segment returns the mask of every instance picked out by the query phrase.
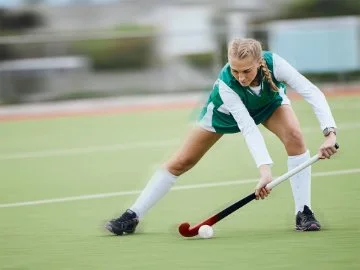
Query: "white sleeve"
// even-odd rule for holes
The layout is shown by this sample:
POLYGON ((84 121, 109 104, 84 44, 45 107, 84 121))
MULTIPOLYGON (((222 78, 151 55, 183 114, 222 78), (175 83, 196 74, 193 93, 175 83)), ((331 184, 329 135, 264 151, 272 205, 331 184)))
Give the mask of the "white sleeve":
POLYGON ((274 76, 277 80, 283 82, 287 84, 303 97, 312 107, 319 122, 322 130, 328 127, 336 127, 335 121, 325 97, 318 87, 317 87, 301 74, 283 58, 276 54, 273 54, 274 76))
POLYGON ((253 158, 257 166, 258 167, 265 164, 272 164, 273 162, 269 154, 263 137, 259 129, 240 98, 231 88, 226 85, 223 81, 219 80, 219 93, 221 98, 224 103, 225 108, 230 112, 236 121, 239 128, 245 139, 246 143, 253 158))

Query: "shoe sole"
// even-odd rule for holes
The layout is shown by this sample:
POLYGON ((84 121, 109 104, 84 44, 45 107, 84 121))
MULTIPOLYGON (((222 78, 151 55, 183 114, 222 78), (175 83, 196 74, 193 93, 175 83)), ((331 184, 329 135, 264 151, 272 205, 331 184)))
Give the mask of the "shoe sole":
POLYGON ((322 228, 320 226, 314 223, 309 226, 305 227, 296 226, 296 231, 303 231, 301 232, 308 231, 318 231, 322 228))
POLYGON ((112 226, 111 223, 107 222, 109 223, 107 223, 104 225, 105 229, 106 229, 110 232, 115 235, 118 235, 119 236, 123 234, 123 232, 120 233, 122 234, 119 234, 114 231, 112 226))
POLYGON ((118 230, 116 231, 111 223, 112 222, 107 222, 104 226, 107 230, 115 235, 122 236, 120 235, 127 234, 133 234, 135 231, 136 227, 138 224, 139 223, 137 219, 136 221, 136 224, 134 229, 132 230, 127 230, 118 232, 120 231, 118 230))

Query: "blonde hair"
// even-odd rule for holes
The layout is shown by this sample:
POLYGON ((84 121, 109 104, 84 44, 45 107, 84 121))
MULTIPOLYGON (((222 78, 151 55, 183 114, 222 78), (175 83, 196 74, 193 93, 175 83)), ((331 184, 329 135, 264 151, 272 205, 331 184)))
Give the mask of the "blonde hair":
POLYGON ((256 61, 260 61, 260 68, 261 68, 265 78, 270 85, 273 91, 280 91, 276 85, 273 80, 269 69, 266 62, 262 56, 262 47, 259 41, 254 39, 246 38, 242 39, 240 38, 236 38, 229 42, 228 49, 228 58, 243 59, 250 56, 256 61))

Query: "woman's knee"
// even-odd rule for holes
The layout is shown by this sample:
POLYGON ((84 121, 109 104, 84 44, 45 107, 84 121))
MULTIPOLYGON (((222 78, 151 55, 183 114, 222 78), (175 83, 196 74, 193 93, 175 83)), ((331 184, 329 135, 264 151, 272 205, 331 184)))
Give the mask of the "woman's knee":
POLYGON ((173 174, 178 176, 189 170, 196 165, 196 164, 209 149, 221 138, 222 134, 219 134, 208 131, 201 128, 194 128, 183 145, 165 165, 166 168, 173 174))
POLYGON ((196 165, 197 161, 195 158, 189 157, 177 157, 177 158, 170 161, 165 164, 165 166, 169 172, 173 174, 174 175, 178 176, 184 173, 189 170, 196 165))
POLYGON ((284 144, 286 149, 289 154, 299 154, 303 153, 306 149, 306 148, 303 135, 300 129, 291 129, 291 130, 287 130, 285 137, 283 140, 284 144))

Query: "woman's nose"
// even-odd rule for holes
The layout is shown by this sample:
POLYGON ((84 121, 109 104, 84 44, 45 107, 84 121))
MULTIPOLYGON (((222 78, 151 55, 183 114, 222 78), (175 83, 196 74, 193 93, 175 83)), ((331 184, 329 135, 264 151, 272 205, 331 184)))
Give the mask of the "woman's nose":
POLYGON ((239 74, 238 77, 239 82, 240 81, 244 81, 245 77, 244 75, 239 74))

